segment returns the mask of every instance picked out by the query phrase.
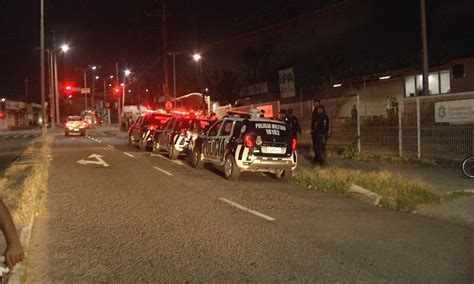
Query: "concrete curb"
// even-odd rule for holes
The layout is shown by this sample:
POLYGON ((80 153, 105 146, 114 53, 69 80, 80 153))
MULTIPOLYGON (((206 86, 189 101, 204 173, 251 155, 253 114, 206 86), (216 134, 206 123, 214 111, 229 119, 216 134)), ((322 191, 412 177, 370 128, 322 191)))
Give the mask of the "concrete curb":
MULTIPOLYGON (((32 233, 32 229, 34 224, 36 213, 35 209, 38 201, 37 196, 38 196, 39 186, 34 187, 30 201, 30 206, 35 210, 32 210, 29 217, 25 224, 21 227, 19 234, 20 240, 24 250, 25 254, 25 260, 22 262, 17 264, 11 272, 8 278, 8 283, 12 283, 16 284, 22 283, 25 274, 26 268, 26 259, 28 252, 32 233)), ((45 160, 45 163, 39 163, 35 164, 35 168, 39 166, 43 167, 46 162, 46 165, 50 157, 49 153, 50 147, 51 137, 47 137, 45 141, 41 141, 42 145, 39 149, 43 151, 43 147, 47 146, 47 155, 39 154, 40 160, 45 160)), ((16 163, 20 161, 21 155, 18 160, 14 162, 16 163)), ((25 177, 25 181, 32 176, 25 177)), ((32 174, 38 173, 36 171, 32 171, 32 174)), ((48 173, 46 174, 45 179, 47 180, 48 173)), ((33 141, 31 144, 35 143, 33 141)))
POLYGON ((369 204, 376 206, 378 206, 382 197, 381 195, 354 184, 351 184, 348 191, 348 195, 356 199, 369 204))

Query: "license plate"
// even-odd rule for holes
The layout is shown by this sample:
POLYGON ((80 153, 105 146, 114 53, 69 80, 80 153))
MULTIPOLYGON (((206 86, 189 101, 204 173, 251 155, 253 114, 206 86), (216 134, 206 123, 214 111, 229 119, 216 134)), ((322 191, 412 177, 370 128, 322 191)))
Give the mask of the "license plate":
POLYGON ((283 148, 279 147, 266 147, 266 153, 273 154, 282 154, 283 150, 283 148))

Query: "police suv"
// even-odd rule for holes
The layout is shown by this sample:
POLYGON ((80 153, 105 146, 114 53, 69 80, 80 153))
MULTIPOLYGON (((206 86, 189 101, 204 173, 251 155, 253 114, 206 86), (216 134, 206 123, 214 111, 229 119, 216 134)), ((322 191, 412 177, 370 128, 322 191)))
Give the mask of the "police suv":
POLYGON ((206 163, 223 166, 225 177, 230 180, 235 180, 239 178, 241 172, 245 171, 258 172, 268 172, 273 174, 277 180, 288 180, 292 175, 293 170, 297 167, 296 139, 292 139, 289 130, 284 122, 258 117, 258 115, 242 115, 231 114, 211 126, 207 132, 196 139, 195 144, 190 160, 191 165, 195 168, 201 167, 206 163))

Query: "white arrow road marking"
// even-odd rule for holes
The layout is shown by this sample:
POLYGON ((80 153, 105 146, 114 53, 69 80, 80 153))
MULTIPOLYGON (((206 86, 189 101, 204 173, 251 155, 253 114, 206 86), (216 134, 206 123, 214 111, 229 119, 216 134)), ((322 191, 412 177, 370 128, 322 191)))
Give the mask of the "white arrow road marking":
POLYGON ((237 208, 255 215, 268 221, 274 221, 277 220, 269 216, 251 209, 249 209, 241 205, 229 200, 225 198, 219 198, 220 200, 229 204, 237 208))
POLYGON ((158 167, 154 167, 154 169, 155 169, 166 174, 170 176, 173 176, 173 174, 158 167))
POLYGON ((123 152, 124 154, 130 157, 136 157, 131 154, 127 152, 123 152))
POLYGON ((82 159, 78 161, 77 162, 77 163, 85 165, 90 164, 94 164, 101 165, 105 167, 109 167, 109 163, 108 165, 102 158, 105 156, 97 154, 92 154, 87 158, 92 158, 97 160, 95 161, 91 161, 82 159))

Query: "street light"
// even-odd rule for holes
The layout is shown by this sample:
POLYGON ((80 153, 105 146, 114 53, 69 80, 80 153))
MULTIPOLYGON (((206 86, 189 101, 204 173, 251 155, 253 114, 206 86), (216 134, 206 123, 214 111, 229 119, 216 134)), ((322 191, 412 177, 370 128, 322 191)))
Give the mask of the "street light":
POLYGON ((204 104, 205 102, 205 98, 204 91, 203 80, 202 63, 202 57, 200 54, 196 53, 193 56, 194 61, 197 63, 199 63, 200 79, 200 90, 202 97, 204 104))
POLYGON ((69 49, 70 48, 69 45, 65 44, 64 43, 61 47, 61 49, 63 52, 67 52, 69 49))
POLYGON ((95 76, 95 79, 98 80, 99 78, 99 76, 95 76))
POLYGON ((128 69, 125 69, 124 72, 123 83, 121 85, 123 86, 122 91, 122 114, 123 112, 125 101, 125 83, 126 77, 128 77, 131 73, 132 72, 128 69))
POLYGON ((197 53, 193 55, 193 58, 195 62, 199 62, 201 59, 202 58, 200 54, 197 53))

